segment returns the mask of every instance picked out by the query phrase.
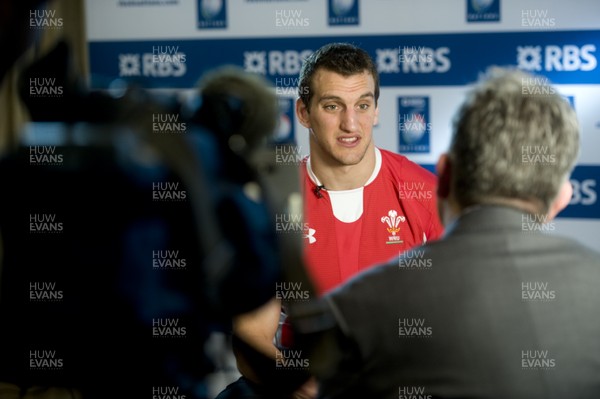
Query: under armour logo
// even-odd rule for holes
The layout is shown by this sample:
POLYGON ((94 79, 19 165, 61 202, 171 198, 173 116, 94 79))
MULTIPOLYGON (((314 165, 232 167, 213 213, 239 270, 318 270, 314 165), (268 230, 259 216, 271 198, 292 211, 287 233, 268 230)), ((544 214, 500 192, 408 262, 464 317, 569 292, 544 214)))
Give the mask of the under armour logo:
POLYGON ((308 233, 303 235, 304 238, 308 238, 309 242, 309 244, 314 244, 312 243, 316 242, 316 237, 315 239, 314 235, 316 231, 315 229, 309 228, 308 231, 308 233))

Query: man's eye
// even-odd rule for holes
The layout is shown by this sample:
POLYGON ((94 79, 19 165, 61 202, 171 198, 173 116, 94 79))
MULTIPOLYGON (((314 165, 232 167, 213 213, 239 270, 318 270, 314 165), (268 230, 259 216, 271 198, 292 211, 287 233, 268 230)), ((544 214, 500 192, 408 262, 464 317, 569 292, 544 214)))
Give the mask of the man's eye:
POLYGON ((368 110, 370 108, 370 104, 364 103, 366 104, 360 104, 359 107, 361 110, 368 110))
POLYGON ((331 105, 326 105, 323 107, 327 110, 336 110, 338 108, 337 105, 333 104, 329 104, 331 105))

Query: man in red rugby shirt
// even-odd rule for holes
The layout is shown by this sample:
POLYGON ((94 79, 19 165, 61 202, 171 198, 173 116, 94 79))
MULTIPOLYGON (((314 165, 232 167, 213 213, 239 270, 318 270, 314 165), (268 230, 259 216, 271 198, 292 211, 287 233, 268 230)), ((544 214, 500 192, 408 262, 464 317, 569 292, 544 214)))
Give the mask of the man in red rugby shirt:
MULTIPOLYGON (((305 235, 305 263, 318 295, 325 293, 361 270, 386 261, 415 246, 440 237, 444 229, 438 218, 436 199, 436 178, 433 174, 401 155, 377 148, 373 142, 372 131, 378 120, 379 77, 373 59, 363 50, 347 43, 333 43, 324 46, 307 58, 300 73, 299 98, 296 104, 296 112, 301 124, 309 130, 310 155, 301 165, 305 222, 308 228, 305 235)), ((280 318, 281 303, 275 299, 269 304, 250 314, 240 316, 234 323, 234 335, 267 357, 275 360, 279 349, 274 342, 280 318)), ((259 366, 239 351, 237 355, 238 367, 243 376, 225 391, 222 397, 231 397, 239 385, 244 383, 248 397, 268 397, 278 391, 285 398, 280 381, 274 381, 272 370, 262 371, 259 366)), ((296 398, 313 398, 318 389, 312 377, 289 396, 296 398)))

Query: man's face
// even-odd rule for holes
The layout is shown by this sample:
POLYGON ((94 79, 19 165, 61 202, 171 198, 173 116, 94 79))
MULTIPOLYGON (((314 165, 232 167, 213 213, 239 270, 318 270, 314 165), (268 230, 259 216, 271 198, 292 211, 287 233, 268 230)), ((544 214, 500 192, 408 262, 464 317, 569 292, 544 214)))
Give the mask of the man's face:
POLYGON ((310 132, 310 149, 311 157, 317 157, 324 163, 330 166, 355 165, 361 162, 367 150, 373 147, 372 136, 372 129, 378 120, 378 109, 374 99, 375 86, 373 77, 366 70, 362 73, 349 76, 344 76, 325 69, 318 69, 313 77, 312 86, 314 92, 308 109, 299 99, 297 103, 296 109, 299 120, 310 132))

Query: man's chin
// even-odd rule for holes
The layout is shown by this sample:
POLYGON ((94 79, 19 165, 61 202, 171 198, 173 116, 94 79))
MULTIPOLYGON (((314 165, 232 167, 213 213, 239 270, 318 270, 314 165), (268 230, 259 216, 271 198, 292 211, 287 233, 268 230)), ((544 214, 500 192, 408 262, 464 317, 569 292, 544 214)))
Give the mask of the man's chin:
POLYGON ((354 166, 359 164, 363 161, 364 157, 364 156, 360 157, 353 158, 347 157, 337 157, 335 158, 337 162, 340 166, 354 166))
POLYGON ((363 148, 354 148, 350 151, 341 151, 334 155, 334 159, 341 165, 347 166, 351 166, 360 164, 364 160, 366 153, 367 149, 363 148))

